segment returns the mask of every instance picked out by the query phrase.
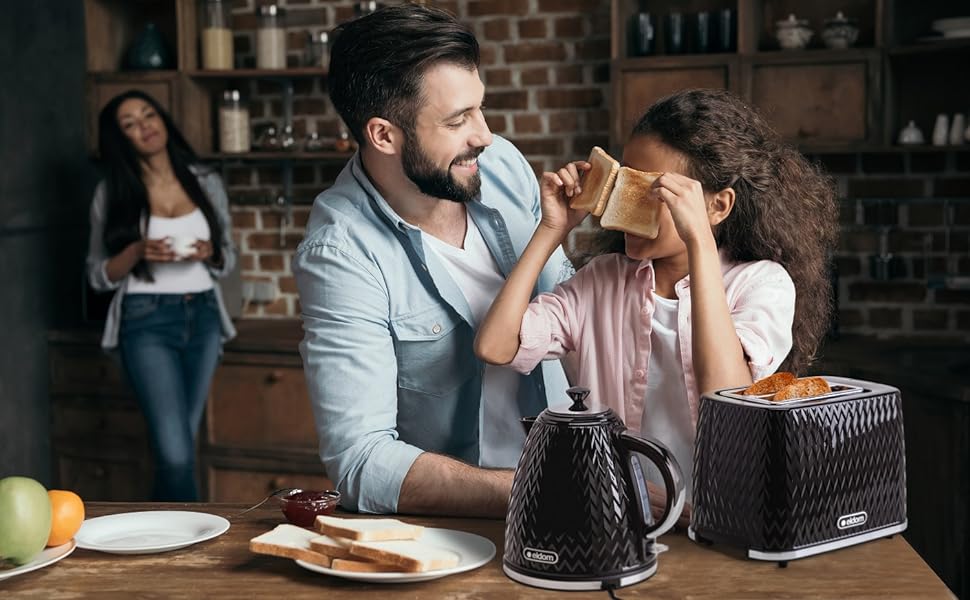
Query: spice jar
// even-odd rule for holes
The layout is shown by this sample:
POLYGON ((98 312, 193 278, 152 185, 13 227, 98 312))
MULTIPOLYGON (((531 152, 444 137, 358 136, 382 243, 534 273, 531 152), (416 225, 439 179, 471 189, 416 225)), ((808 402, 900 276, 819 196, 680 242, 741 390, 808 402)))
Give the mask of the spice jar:
POLYGON ((350 152, 353 146, 353 143, 346 127, 342 122, 339 126, 334 145, 335 150, 339 152, 350 152))
POLYGON ((202 55, 202 69, 233 69, 233 39, 231 27, 230 2, 221 0, 204 0, 203 12, 204 16, 204 24, 201 35, 202 55))
POLYGON ((305 58, 304 62, 306 66, 325 68, 329 68, 329 35, 326 31, 317 33, 307 32, 307 42, 305 58))
POLYGON ((281 8, 274 4, 259 6, 259 22, 257 32, 257 67, 263 69, 281 69, 286 68, 286 33, 282 23, 285 13, 281 8))
POLYGON ((231 89, 224 92, 219 111, 220 151, 226 153, 245 153, 250 151, 250 117, 248 107, 243 103, 239 90, 231 89))

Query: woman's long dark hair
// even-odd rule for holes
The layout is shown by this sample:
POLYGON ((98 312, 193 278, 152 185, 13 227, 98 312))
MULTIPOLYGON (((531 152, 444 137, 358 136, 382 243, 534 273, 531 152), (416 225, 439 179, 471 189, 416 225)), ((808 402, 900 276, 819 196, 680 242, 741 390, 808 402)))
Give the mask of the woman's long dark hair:
MULTIPOLYGON (((211 202, 203 191, 190 166, 198 164, 198 158, 175 125, 169 114, 149 95, 137 90, 129 90, 111 99, 99 114, 99 151, 103 169, 106 198, 106 213, 103 242, 110 256, 114 256, 130 244, 142 238, 141 218, 151 218, 147 190, 142 178, 140 158, 118 123, 118 109, 125 100, 136 98, 145 101, 158 113, 167 131, 166 147, 174 174, 191 201, 201 210, 209 226, 212 249, 212 261, 218 264, 222 259, 221 243, 223 234, 211 202)), ((131 270, 135 276, 152 281, 152 276, 146 262, 142 260, 131 270)))
POLYGON ((635 125, 632 136, 653 136, 687 158, 687 175, 701 182, 705 192, 713 193, 730 187, 735 191, 736 201, 731 214, 714 229, 717 245, 734 261, 772 260, 782 265, 792 278, 796 292, 794 321, 792 326, 793 346, 781 369, 800 373, 813 361, 820 341, 828 329, 833 308, 829 271, 831 256, 838 239, 838 207, 833 183, 795 149, 785 143, 761 116, 736 96, 726 91, 705 89, 679 92, 655 102, 635 125))

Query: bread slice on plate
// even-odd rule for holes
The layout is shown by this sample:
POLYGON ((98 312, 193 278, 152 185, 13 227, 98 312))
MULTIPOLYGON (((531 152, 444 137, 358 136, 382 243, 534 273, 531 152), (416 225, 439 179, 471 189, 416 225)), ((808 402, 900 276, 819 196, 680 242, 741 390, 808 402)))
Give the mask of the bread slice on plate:
POLYGON ((317 537, 318 533, 289 524, 281 524, 272 530, 250 540, 250 550, 255 553, 300 560, 325 567, 331 567, 332 558, 316 552, 311 549, 310 540, 317 537))
POLYGON ((395 564, 375 562, 369 560, 339 559, 333 560, 330 568, 341 571, 364 572, 378 573, 387 572, 401 572, 402 568, 395 564))
POLYGON ((373 519, 359 518, 351 519, 321 515, 316 518, 315 527, 319 532, 332 537, 337 537, 357 541, 412 540, 418 538, 424 530, 422 526, 411 525, 395 519, 387 518, 373 519))
POLYGON ((619 230, 642 238, 655 239, 659 232, 659 220, 661 201, 649 193, 652 185, 661 173, 639 171, 626 167, 620 167, 612 193, 607 202, 599 224, 605 229, 619 230))
POLYGON ((410 572, 421 572, 456 567, 460 561, 460 556, 452 551, 425 544, 416 540, 395 540, 393 541, 365 542, 354 542, 351 548, 351 554, 380 562, 398 565, 401 571, 410 572))
POLYGON ((581 182, 581 193, 571 199, 569 204, 571 208, 585 210, 596 216, 602 215, 621 165, 600 147, 594 146, 587 161, 593 166, 590 170, 585 173, 581 182))
POLYGON ((326 535, 318 535, 315 537, 311 538, 309 542, 312 550, 321 554, 327 555, 333 559, 350 558, 350 546, 353 541, 345 538, 337 538, 326 535))
POLYGON ((746 395, 754 395, 775 394, 785 387, 795 382, 796 377, 793 373, 787 372, 778 372, 754 382, 751 386, 742 391, 741 394, 746 395))
POLYGON ((826 380, 821 377, 805 377, 796 380, 776 393, 772 398, 773 401, 777 401, 801 398, 810 398, 823 395, 831 392, 831 388, 826 380))

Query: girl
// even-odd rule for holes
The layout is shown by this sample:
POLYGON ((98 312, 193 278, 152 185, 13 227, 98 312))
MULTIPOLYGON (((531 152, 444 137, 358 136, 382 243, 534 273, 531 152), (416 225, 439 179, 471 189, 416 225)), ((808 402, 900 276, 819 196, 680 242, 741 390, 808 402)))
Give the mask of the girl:
POLYGON ((110 100, 99 116, 99 149, 106 176, 96 189, 90 212, 91 225, 87 269, 94 290, 117 290, 109 308, 102 343, 105 349, 119 348, 123 365, 145 415, 155 460, 155 501, 193 501, 199 499, 195 479, 195 444, 211 379, 221 352, 221 343, 235 334, 214 278, 228 274, 235 262, 226 194, 219 176, 199 167, 198 160, 170 118, 151 96, 132 90, 110 100))
MULTIPOLYGON (((625 252, 599 255, 558 288, 529 302, 539 270, 570 230, 583 220, 587 213, 568 208, 569 199, 581 191, 581 174, 591 167, 584 161, 570 163, 555 173, 544 173, 541 183, 542 219, 522 257, 493 304, 474 341, 477 355, 483 360, 529 373, 541 360, 573 354, 571 382, 591 388, 591 400, 614 410, 629 427, 668 446, 683 469, 689 503, 691 497, 693 448, 699 396, 706 391, 746 385, 783 367, 796 373, 807 367, 829 323, 831 305, 827 261, 837 237, 837 210, 833 186, 797 152, 784 144, 766 122, 731 93, 715 90, 689 90, 659 100, 641 117, 624 149, 623 164, 642 171, 663 172, 648 192, 662 202, 658 238, 648 240, 625 233, 625 252)), ((650 500, 663 503, 655 492, 650 500)))

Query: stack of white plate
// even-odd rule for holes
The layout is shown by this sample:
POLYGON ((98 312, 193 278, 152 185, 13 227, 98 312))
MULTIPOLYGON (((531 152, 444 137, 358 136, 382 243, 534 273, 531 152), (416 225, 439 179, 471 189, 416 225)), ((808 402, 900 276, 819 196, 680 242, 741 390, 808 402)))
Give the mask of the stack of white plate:
POLYGON ((965 38, 970 37, 970 16, 957 17, 934 20, 931 26, 933 30, 940 33, 944 39, 948 39, 965 38))

